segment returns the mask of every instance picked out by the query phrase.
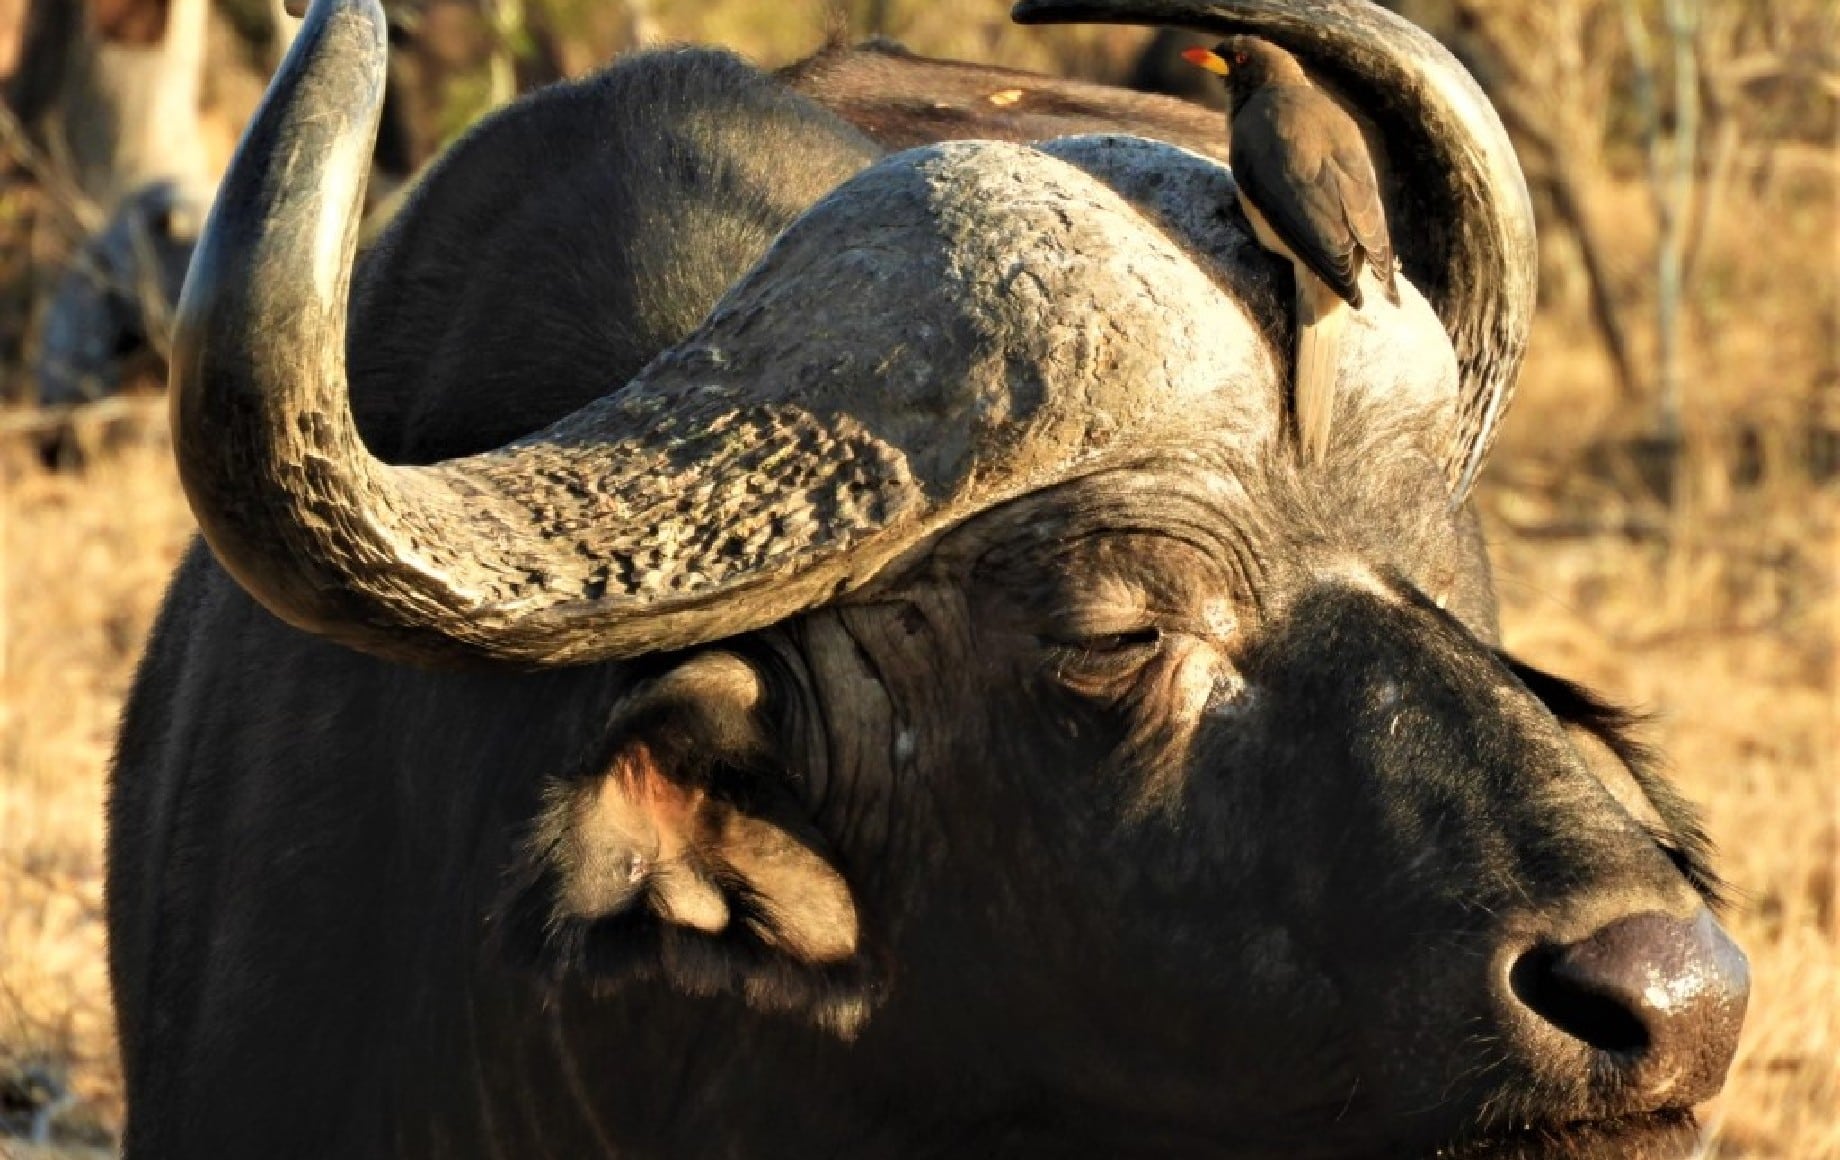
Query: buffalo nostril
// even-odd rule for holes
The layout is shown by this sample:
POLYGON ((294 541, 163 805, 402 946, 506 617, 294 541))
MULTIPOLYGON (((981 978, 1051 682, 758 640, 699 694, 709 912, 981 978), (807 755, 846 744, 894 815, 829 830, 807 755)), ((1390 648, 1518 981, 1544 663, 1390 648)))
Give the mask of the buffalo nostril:
POLYGON ((1704 907, 1693 918, 1683 920, 1652 911, 1619 919, 1574 944, 1534 948, 1514 963, 1508 980, 1516 996, 1531 1010, 1564 1033, 1610 1055, 1638 1086, 1683 1102, 1704 1098, 1717 1090, 1732 1056, 1748 996, 1749 974, 1745 957, 1704 907))
POLYGON ((1638 1014, 1612 989, 1600 986, 1597 980, 1579 977, 1579 973, 1565 962, 1565 947, 1540 947, 1526 953, 1513 965, 1509 981, 1517 997, 1529 1008, 1563 1032, 1599 1050, 1627 1054, 1643 1051, 1649 1044, 1649 1033, 1638 1014))

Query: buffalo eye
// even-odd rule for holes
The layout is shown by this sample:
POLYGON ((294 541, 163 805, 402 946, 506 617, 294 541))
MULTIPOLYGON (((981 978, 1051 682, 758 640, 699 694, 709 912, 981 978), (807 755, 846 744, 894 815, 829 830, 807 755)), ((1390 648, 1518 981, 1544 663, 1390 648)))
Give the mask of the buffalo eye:
POLYGON ((1105 698, 1121 694, 1163 650, 1165 636, 1159 628, 1147 626, 1118 632, 1081 634, 1077 636, 1057 638, 1042 637, 1054 677, 1062 684, 1083 695, 1105 698))
POLYGON ((1051 653, 1064 657, 1081 654, 1097 657, 1121 658, 1138 654, 1145 659, 1154 654, 1163 642, 1163 632, 1153 625, 1119 632, 1070 635, 1044 635, 1037 638, 1041 645, 1051 653))
POLYGON ((1078 646, 1088 652, 1111 655, 1143 649, 1154 650, 1162 641, 1161 629, 1150 626, 1130 631, 1089 638, 1079 642, 1078 646))

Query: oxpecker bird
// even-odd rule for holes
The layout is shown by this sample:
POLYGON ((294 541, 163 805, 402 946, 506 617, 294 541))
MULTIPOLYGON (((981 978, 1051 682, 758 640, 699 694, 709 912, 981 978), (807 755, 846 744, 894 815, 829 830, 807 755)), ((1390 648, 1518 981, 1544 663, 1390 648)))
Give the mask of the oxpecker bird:
POLYGON ((1292 261, 1296 286, 1295 408, 1299 439, 1306 461, 1320 462, 1326 449, 1332 420, 1345 306, 1359 311, 1363 304, 1362 273, 1366 271, 1393 304, 1398 304, 1394 256, 1373 165, 1360 131, 1349 115, 1313 83, 1290 53, 1251 36, 1234 36, 1209 49, 1187 50, 1184 58, 1224 78, 1228 96, 1229 158, 1241 206, 1262 246, 1292 261))

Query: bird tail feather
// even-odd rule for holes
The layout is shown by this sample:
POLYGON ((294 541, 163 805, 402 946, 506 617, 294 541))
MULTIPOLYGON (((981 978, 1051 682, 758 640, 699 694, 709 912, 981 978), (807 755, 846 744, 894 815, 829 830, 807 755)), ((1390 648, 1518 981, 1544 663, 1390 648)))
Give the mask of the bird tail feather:
POLYGON ((1343 303, 1330 292, 1326 295, 1310 295, 1311 301, 1299 300, 1294 400, 1299 440, 1305 463, 1320 463, 1326 454, 1334 413, 1342 334, 1347 320, 1347 311, 1343 303))

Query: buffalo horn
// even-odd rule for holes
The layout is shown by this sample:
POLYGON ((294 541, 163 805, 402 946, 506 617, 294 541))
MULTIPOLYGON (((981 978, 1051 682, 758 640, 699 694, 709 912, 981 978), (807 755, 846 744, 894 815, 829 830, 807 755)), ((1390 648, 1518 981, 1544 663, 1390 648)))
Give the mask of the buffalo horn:
POLYGON ((1517 380, 1535 305, 1537 271, 1534 223, 1529 195, 1510 140, 1492 106, 1471 76, 1442 45, 1410 22, 1365 0, 1020 0, 1011 15, 1024 24, 1087 22, 1179 26, 1213 34, 1251 33, 1288 49, 1339 90, 1380 135, 1389 223, 1405 272, 1431 301, 1450 335, 1461 373, 1461 394, 1447 462, 1454 504, 1465 499, 1497 432, 1517 380))
MULTIPOLYGON (((294 626, 373 654, 410 662, 583 663, 694 646, 768 625, 861 589, 915 545, 981 510, 1200 429, 1249 443, 1268 436, 1272 419, 1251 332, 1222 344, 1220 327, 1249 323, 1188 255, 1084 174, 1036 151, 987 143, 940 146, 876 165, 796 222, 690 338, 596 401, 544 430, 492 451, 424 466, 386 465, 366 449, 347 402, 346 309, 367 165, 380 114, 388 49, 379 0, 316 0, 232 162, 195 255, 175 321, 170 400, 179 474, 205 538, 226 570, 268 610, 294 626), (1040 286, 1031 294, 989 294, 981 275, 1022 263, 1040 286), (958 231, 959 209, 1001 199, 1005 229, 958 231), (914 296, 915 278, 939 291, 914 296), (1114 325, 1090 325, 1095 307, 1114 325)), ((1376 115, 1416 201, 1394 204, 1407 269, 1441 306, 1468 376, 1465 446, 1483 448, 1521 352, 1531 295, 1531 232, 1516 169, 1484 101, 1430 42, 1344 5, 1316 7, 1339 20, 1320 32, 1273 17, 1258 28, 1338 70, 1376 115)), ((1148 17, 1192 23, 1227 9, 1163 6, 1148 17)))
POLYGON ((175 320, 169 398, 179 475, 204 537, 229 574, 270 611, 292 625, 372 654, 415 663, 491 662, 543 667, 682 648, 771 623, 837 594, 905 544, 897 535, 867 554, 851 551, 867 530, 910 529, 915 489, 902 457, 838 415, 745 404, 714 375, 686 372, 669 406, 643 389, 613 394, 542 435, 492 452, 424 467, 387 465, 368 452, 347 400, 346 313, 365 179, 381 109, 387 57, 385 14, 377 0, 316 0, 233 159, 192 262, 175 320))

